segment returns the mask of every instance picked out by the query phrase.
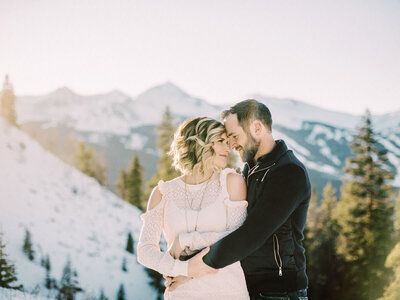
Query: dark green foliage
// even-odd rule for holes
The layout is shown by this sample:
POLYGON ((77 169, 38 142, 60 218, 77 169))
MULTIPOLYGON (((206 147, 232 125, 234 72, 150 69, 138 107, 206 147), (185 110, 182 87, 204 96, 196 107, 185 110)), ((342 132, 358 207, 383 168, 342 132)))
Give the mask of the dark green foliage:
POLYGON ((102 288, 100 292, 99 300, 107 300, 109 299, 105 296, 104 291, 102 288))
POLYGON ((143 168, 137 155, 135 155, 132 160, 127 171, 121 169, 117 185, 117 189, 119 194, 123 199, 139 208, 143 210, 144 206, 143 176, 143 168))
POLYGON ((122 271, 127 272, 128 272, 127 265, 127 261, 125 257, 124 257, 122 261, 122 271))
POLYGON ((308 269, 310 284, 310 296, 314 299, 336 299, 336 295, 338 288, 338 282, 336 281, 339 275, 340 263, 337 257, 335 244, 337 232, 337 225, 333 217, 337 202, 334 189, 329 182, 323 191, 323 199, 318 207, 316 193, 314 190, 309 209, 309 216, 307 222, 307 237, 306 241, 308 269))
POLYGON ((79 284, 77 271, 73 269, 70 259, 68 259, 66 264, 64 267, 62 275, 60 282, 59 292, 57 296, 57 300, 72 300, 76 298, 76 294, 83 291, 79 284))
POLYGON ((395 205, 395 209, 394 226, 394 239, 396 242, 400 242, 400 193, 399 193, 396 199, 395 205))
POLYGON ((25 253, 29 260, 33 261, 35 257, 35 253, 33 249, 32 239, 30 231, 27 228, 25 231, 25 235, 23 245, 23 252, 25 253))
POLYGON ((150 279, 150 284, 157 292, 157 300, 162 300, 163 298, 163 294, 165 289, 163 276, 159 273, 158 272, 148 268, 145 269, 150 279))
POLYGON ((80 142, 77 147, 74 154, 74 166, 87 175, 96 179, 100 184, 104 185, 106 184, 105 167, 101 164, 96 156, 95 150, 87 146, 84 142, 80 142))
POLYGON ((132 235, 129 231, 128 235, 126 249, 126 251, 132 254, 134 254, 134 240, 132 235))
POLYGON ((47 255, 43 260, 43 266, 46 270, 45 281, 45 287, 49 290, 59 289, 58 288, 57 283, 55 279, 51 276, 51 265, 49 255, 47 255))
POLYGON ((126 295, 125 291, 124 286, 122 283, 119 288, 117 296, 117 300, 126 300, 126 295))
POLYGON ((3 237, 1 231, 0 234, 0 287, 5 288, 22 290, 22 285, 18 285, 17 282, 17 277, 14 265, 8 260, 7 255, 5 251, 5 245, 3 242, 3 237))
POLYGON ((172 158, 168 154, 173 138, 176 128, 173 122, 173 118, 171 113, 168 107, 167 107, 163 115, 162 120, 157 129, 157 147, 159 151, 160 155, 157 172, 156 173, 149 182, 146 197, 147 200, 150 195, 152 190, 157 184, 159 180, 164 180, 164 181, 172 179, 181 175, 172 165, 172 158))
POLYGON ((353 156, 347 162, 346 167, 347 179, 342 187, 341 199, 338 205, 335 219, 338 225, 337 252, 340 258, 344 262, 341 289, 343 293, 339 299, 375 299, 382 294, 382 290, 386 284, 388 272, 384 265, 386 257, 393 245, 392 241, 393 233, 393 207, 390 197, 391 187, 386 182, 393 177, 387 165, 386 151, 379 146, 373 129, 369 112, 367 112, 364 121, 352 143, 353 156))

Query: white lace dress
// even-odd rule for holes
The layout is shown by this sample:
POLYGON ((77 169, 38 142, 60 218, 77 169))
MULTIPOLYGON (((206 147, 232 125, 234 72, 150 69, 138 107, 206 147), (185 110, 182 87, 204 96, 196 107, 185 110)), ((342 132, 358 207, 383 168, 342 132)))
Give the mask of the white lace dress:
MULTIPOLYGON (((196 185, 185 184, 179 177, 167 182, 159 181, 158 186, 162 195, 160 203, 152 209, 141 215, 143 224, 137 248, 138 261, 145 266, 167 276, 187 275, 187 262, 174 259, 169 253, 160 251, 160 237, 163 232, 169 248, 178 234, 181 246, 190 250, 201 249, 214 243, 240 226, 246 217, 247 201, 230 201, 226 186, 226 180, 227 174, 235 171, 231 169, 224 169, 219 174, 215 174, 209 181, 196 185)), ((192 279, 179 286, 173 292, 164 292, 164 299, 171 299, 249 299, 244 274, 239 261, 221 269, 216 273, 192 279)))

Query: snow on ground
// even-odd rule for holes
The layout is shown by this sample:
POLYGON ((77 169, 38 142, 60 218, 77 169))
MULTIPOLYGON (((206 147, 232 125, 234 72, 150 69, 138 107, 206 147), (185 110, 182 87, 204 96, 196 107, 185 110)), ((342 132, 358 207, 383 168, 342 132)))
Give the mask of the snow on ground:
POLYGON ((1 288, 0 286, 0 299, 3 300, 16 300, 14 299, 21 300, 48 300, 49 298, 43 296, 26 293, 18 290, 9 289, 1 288))
POLYGON ((123 283, 129 299, 154 299, 155 293, 148 284, 148 278, 143 268, 136 261, 136 256, 124 251, 128 232, 132 232, 135 241, 138 240, 141 224, 139 210, 125 202, 90 178, 69 166, 45 150, 28 136, 15 128, 8 125, 0 117, 0 223, 10 260, 15 263, 19 280, 27 290, 33 290, 39 284, 43 283, 45 273, 40 264, 40 259, 45 255, 49 254, 52 267, 52 276, 59 280, 66 261, 69 256, 73 267, 77 269, 80 284, 88 294, 98 296, 102 287, 109 299, 114 299, 120 284, 123 283), (34 262, 29 261, 21 251, 25 230, 31 231, 36 257, 34 262), (123 258, 127 259, 128 273, 122 272, 121 267, 123 258))

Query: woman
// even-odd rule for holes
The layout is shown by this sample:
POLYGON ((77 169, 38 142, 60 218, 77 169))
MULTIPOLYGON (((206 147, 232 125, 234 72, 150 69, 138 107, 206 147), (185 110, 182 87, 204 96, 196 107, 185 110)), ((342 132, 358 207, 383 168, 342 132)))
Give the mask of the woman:
MULTIPOLYGON (((229 151, 228 141, 223 124, 213 119, 203 117, 189 120, 180 125, 175 134, 170 153, 173 157, 174 165, 183 175, 167 182, 161 181, 153 190, 149 199, 146 212, 141 216, 143 224, 137 248, 138 261, 145 266, 154 270, 166 276, 187 276, 187 261, 179 261, 179 256, 189 255, 212 244, 240 226, 246 217, 246 187, 243 177, 230 169, 226 169, 229 151), (170 250, 162 253, 159 244, 162 231, 170 250)), ((243 271, 238 262, 221 269, 215 273, 187 280, 173 290, 167 288, 164 294, 165 299, 249 299, 243 271)))

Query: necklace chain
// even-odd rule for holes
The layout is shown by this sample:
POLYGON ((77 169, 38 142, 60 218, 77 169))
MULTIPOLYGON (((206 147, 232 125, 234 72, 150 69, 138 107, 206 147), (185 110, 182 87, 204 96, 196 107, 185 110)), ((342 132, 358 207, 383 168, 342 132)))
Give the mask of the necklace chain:
MULTIPOLYGON (((190 195, 192 199, 191 200, 190 205, 189 203, 189 199, 188 194, 187 185, 186 181, 184 181, 185 189, 185 212, 186 228, 188 233, 189 233, 189 229, 187 216, 187 212, 188 206, 187 208, 188 205, 192 211, 193 209, 194 211, 193 206, 194 199, 193 195, 190 195)), ((196 211, 197 211, 196 217, 195 226, 194 230, 197 231, 197 226, 199 214, 204 198, 206 191, 207 188, 210 181, 214 174, 213 172, 210 177, 210 178, 207 179, 206 184, 202 191, 201 196, 201 200, 198 209, 195 210, 196 211)))

